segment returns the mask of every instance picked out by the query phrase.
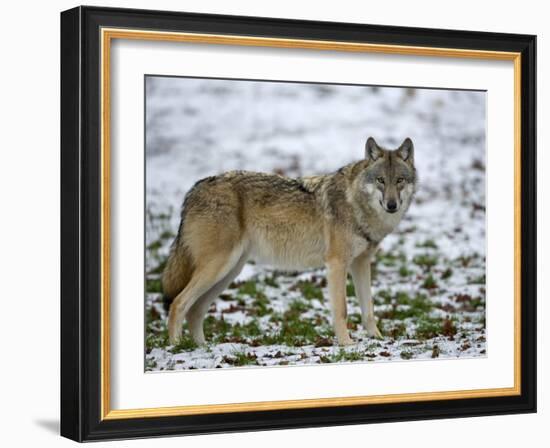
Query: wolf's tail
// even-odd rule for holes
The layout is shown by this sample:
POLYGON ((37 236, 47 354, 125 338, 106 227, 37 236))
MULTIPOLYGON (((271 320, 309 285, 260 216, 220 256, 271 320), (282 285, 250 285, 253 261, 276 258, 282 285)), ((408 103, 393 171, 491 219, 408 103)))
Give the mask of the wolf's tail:
POLYGON ((171 303, 178 294, 186 287, 190 280, 194 270, 192 257, 188 250, 180 239, 176 238, 171 248, 169 256, 164 270, 162 275, 163 303, 164 309, 168 311, 171 303))

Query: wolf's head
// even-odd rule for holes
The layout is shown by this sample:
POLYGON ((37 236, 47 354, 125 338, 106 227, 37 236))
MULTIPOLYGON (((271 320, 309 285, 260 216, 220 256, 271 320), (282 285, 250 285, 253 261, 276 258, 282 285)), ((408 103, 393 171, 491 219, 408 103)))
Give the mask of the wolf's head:
POLYGON ((396 150, 390 150, 380 147, 373 138, 369 137, 365 146, 365 157, 369 163, 364 171, 360 180, 361 184, 361 190, 367 193, 369 203, 374 207, 381 207, 385 212, 393 214, 397 212, 403 207, 408 207, 414 193, 416 185, 416 172, 414 164, 414 146, 410 138, 406 138, 396 150))

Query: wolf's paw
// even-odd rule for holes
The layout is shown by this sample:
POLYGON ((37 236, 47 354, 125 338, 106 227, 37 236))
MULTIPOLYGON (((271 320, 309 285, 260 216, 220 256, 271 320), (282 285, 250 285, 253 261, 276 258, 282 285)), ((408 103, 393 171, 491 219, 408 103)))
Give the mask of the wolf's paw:
POLYGON ((368 337, 379 339, 382 339, 383 337, 377 326, 376 321, 374 318, 369 318, 364 325, 367 332, 368 337))
POLYGON ((180 342, 181 336, 180 332, 175 332, 169 331, 169 345, 173 345, 174 346, 178 344, 180 342))
POLYGON ((337 337, 338 345, 342 346, 346 346, 353 345, 354 343, 353 339, 347 334, 346 335, 341 337, 337 337))

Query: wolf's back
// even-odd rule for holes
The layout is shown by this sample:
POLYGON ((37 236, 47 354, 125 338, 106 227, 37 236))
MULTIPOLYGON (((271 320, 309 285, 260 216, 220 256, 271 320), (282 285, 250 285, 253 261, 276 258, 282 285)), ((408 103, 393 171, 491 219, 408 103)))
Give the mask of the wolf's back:
POLYGON ((255 226, 259 220, 262 229, 272 224, 274 219, 281 221, 280 215, 292 213, 295 207, 303 212, 309 207, 313 214, 315 210, 313 190, 321 183, 321 177, 305 180, 288 178, 271 174, 242 171, 232 171, 199 180, 188 192, 184 200, 178 234, 172 246, 162 277, 165 308, 168 308, 173 299, 186 287, 195 271, 202 262, 211 259, 224 251, 230 253, 233 249, 241 244, 248 225, 255 226))

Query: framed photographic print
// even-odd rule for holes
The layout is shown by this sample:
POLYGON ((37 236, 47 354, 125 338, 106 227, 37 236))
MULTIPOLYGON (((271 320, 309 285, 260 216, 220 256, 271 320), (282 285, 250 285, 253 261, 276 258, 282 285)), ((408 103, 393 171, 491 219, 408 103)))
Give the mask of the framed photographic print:
POLYGON ((76 441, 536 412, 536 353, 535 36, 89 7, 80 7, 61 13, 62 329, 61 434, 76 441))

